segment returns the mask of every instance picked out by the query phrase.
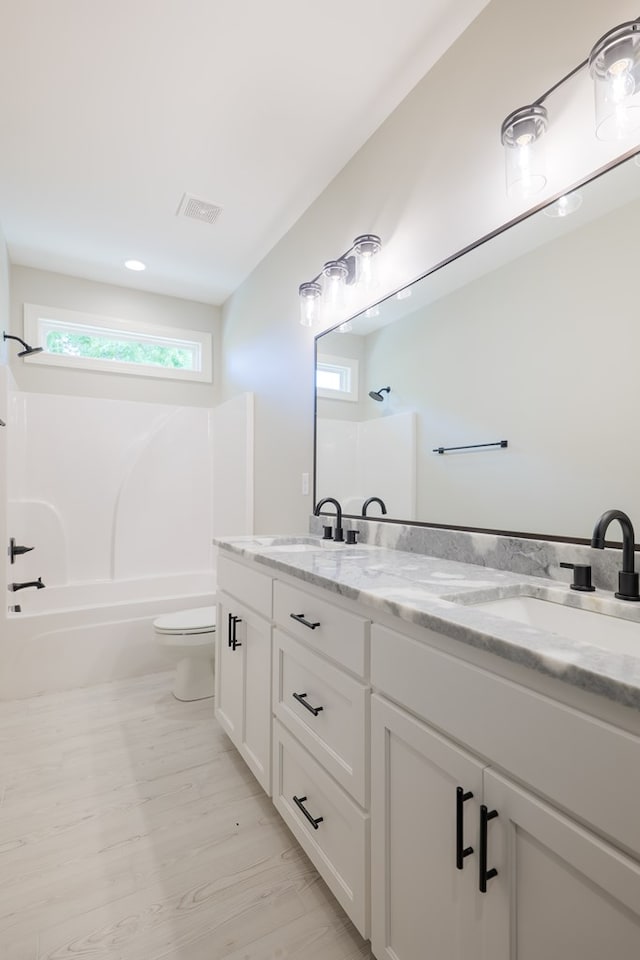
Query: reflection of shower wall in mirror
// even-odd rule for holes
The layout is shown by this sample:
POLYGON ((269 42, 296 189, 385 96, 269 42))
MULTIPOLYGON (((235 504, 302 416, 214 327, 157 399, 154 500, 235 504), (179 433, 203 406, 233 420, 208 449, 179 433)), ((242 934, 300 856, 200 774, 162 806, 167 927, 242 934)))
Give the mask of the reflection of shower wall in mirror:
POLYGON ((416 415, 412 411, 389 416, 361 421, 346 421, 319 417, 317 423, 317 499, 327 496, 333 496, 340 500, 345 513, 359 514, 364 500, 373 495, 380 496, 393 514, 414 519, 416 502, 416 415))

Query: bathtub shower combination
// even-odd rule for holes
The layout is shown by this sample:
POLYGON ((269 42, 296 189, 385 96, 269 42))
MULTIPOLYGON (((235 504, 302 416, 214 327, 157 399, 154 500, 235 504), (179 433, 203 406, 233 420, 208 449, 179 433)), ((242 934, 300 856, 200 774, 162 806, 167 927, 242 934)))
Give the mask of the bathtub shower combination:
MULTIPOLYGON (((7 529, 15 544, 34 548, 17 553, 8 567, 7 583, 42 582, 44 589, 27 588, 7 593, 6 635, 0 651, 0 698, 25 697, 170 668, 180 642, 187 644, 191 628, 154 629, 154 622, 164 615, 200 608, 212 609, 215 601, 215 556, 211 538, 217 533, 216 516, 228 516, 236 527, 246 527, 250 517, 246 502, 248 484, 225 485, 216 472, 215 441, 217 431, 228 450, 228 435, 250 431, 250 398, 245 395, 215 409, 14 392, 9 396, 7 529), (214 510, 214 491, 226 501, 214 510)), ((189 686, 177 684, 176 695, 191 699, 189 686)), ((207 626, 211 645, 213 624, 199 624, 198 634, 207 626)), ((250 447, 245 435, 238 442, 242 451, 250 447)))

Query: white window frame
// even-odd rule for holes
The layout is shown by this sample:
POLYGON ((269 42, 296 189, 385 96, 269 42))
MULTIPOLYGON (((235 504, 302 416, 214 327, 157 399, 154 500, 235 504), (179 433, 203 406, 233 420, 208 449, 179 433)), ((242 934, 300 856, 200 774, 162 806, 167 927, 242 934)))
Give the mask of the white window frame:
POLYGON ((176 379, 212 383, 212 337, 210 333, 95 315, 78 311, 24 303, 24 340, 33 346, 43 348, 42 352, 26 358, 29 363, 165 379, 176 379), (199 369, 189 370, 120 361, 55 354, 46 351, 46 335, 52 324, 62 325, 71 331, 75 328, 80 332, 90 329, 124 335, 129 339, 151 340, 164 345, 189 349, 195 346, 200 365, 199 369))
POLYGON ((316 394, 318 398, 356 402, 359 400, 359 385, 358 381, 359 369, 359 362, 356 358, 334 356, 320 353, 317 356, 317 366, 324 365, 341 368, 348 371, 349 387, 347 390, 336 390, 316 387, 316 394))

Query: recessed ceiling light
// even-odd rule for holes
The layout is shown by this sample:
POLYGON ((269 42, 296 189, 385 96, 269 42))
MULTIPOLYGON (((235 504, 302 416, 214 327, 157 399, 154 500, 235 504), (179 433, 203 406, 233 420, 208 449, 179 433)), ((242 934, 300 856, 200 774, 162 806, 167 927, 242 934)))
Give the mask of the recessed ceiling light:
POLYGON ((125 261, 125 267, 131 270, 136 271, 144 271, 146 268, 146 264, 141 261, 133 259, 125 261))

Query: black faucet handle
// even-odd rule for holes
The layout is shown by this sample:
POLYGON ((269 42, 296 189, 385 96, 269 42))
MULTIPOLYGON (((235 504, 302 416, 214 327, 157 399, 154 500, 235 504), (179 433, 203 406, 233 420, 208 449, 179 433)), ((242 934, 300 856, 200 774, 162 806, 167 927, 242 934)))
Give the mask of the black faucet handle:
POLYGON ((322 540, 333 540, 333 529, 331 525, 323 525, 323 533, 322 540))
POLYGON ((591 566, 586 564, 577 564, 565 562, 560 562, 560 567, 573 570, 573 581, 570 585, 570 589, 583 592, 592 592, 596 590, 591 581, 592 571, 591 566))
POLYGON ((357 529, 349 529, 346 533, 346 542, 349 546, 357 543, 357 539, 359 532, 357 529))

